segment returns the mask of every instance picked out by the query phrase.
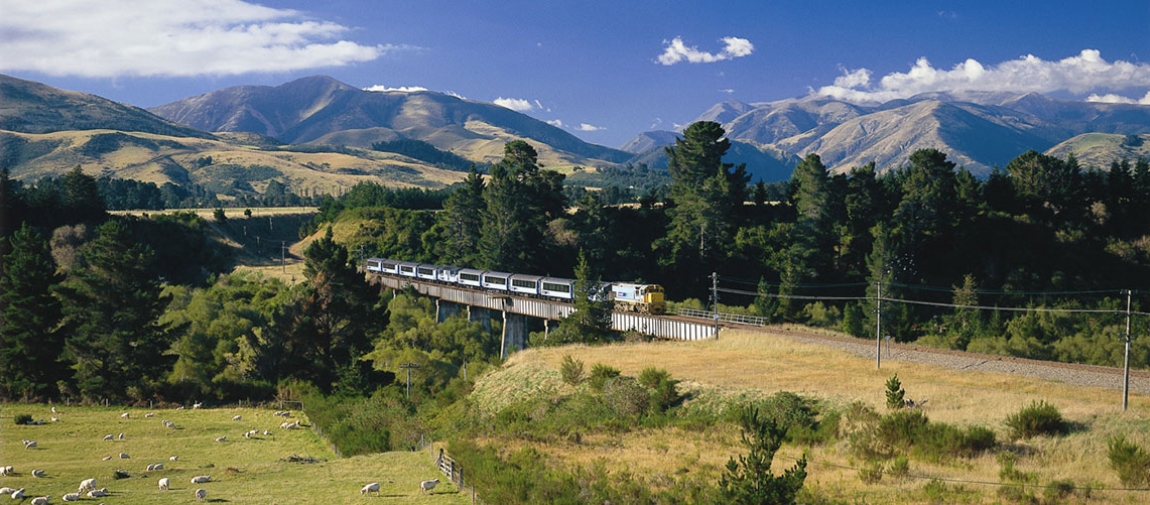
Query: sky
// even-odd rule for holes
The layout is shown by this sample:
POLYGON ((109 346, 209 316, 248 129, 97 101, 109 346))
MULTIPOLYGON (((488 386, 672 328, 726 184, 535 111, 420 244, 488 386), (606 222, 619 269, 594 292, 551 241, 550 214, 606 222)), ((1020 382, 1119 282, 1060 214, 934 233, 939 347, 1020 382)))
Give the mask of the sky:
POLYGON ((236 85, 277 85, 310 75, 329 75, 349 85, 372 90, 429 90, 501 105, 550 123, 592 143, 616 148, 643 131, 680 129, 715 104, 731 99, 751 104, 820 94, 860 103, 876 103, 933 91, 1035 91, 1066 99, 1150 104, 1150 23, 1149 0, 1043 1, 853 1, 522 0, 500 1, 462 0, 0 0, 0 73, 146 108, 236 85))

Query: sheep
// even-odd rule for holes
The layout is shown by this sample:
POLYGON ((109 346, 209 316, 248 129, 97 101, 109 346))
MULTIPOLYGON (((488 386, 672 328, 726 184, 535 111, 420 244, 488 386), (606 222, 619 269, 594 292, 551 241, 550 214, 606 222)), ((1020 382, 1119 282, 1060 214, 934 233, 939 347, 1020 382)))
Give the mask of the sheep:
POLYGON ((90 478, 82 481, 79 485, 78 492, 82 492, 86 491, 95 490, 96 480, 95 478, 90 478))
POLYGON ((114 439, 114 435, 112 434, 108 434, 103 437, 104 442, 105 441, 113 441, 114 439))
POLYGON ((202 403, 201 402, 198 402, 194 403, 192 408, 194 409, 198 409, 202 407, 202 403))
POLYGON ((242 415, 236 415, 231 419, 234 421, 238 421, 242 420, 242 415))
POLYGON ((178 460, 178 455, 174 455, 170 457, 169 460, 170 461, 174 462, 178 460))
POLYGON ((61 420, 57 417, 53 416, 50 418, 52 422, 58 422, 61 420))
POLYGON ((66 502, 77 501, 81 500, 80 493, 67 493, 62 496, 62 500, 66 502))
POLYGON ((88 497, 93 498, 103 497, 108 496, 107 488, 101 488, 101 489, 89 491, 87 494, 88 497))
POLYGON ((124 440, 125 438, 125 433, 122 432, 118 434, 117 439, 120 440, 124 440))
POLYGON ((205 489, 201 488, 195 491, 195 495, 198 501, 203 501, 205 500, 207 495, 207 491, 205 489))
POLYGON ((58 412, 55 406, 52 406, 51 409, 50 409, 53 414, 57 414, 58 412))
POLYGON ((12 466, 2 466, 4 467, 0 467, 0 476, 5 476, 14 475, 14 470, 12 466))
POLYGON ((175 409, 176 410, 184 410, 185 408, 184 406, 180 406, 175 409))
POLYGON ((126 412, 125 412, 120 415, 121 420, 122 419, 130 419, 130 413, 126 412))
POLYGON ((216 442, 226 442, 227 438, 226 436, 222 436, 215 439, 216 442))
POLYGON ((154 413, 149 412, 145 414, 145 418, 150 418, 154 417, 154 413))
POLYGON ((30 504, 33 505, 48 505, 50 498, 50 496, 43 496, 41 497, 33 498, 30 504))
POLYGON ((36 449, 37 447, 37 442, 34 440, 28 440, 24 442, 25 446, 25 449, 36 449))
POLYGON ((31 472, 32 476, 36 478, 43 478, 45 475, 45 470, 39 469, 33 469, 31 472))
POLYGON ((17 489, 6 487, 0 487, 0 495, 11 495, 17 489))
POLYGON ((119 455, 119 459, 130 459, 130 456, 126 453, 120 453, 119 455))
POLYGON ((380 494, 380 483, 374 482, 366 485, 361 488, 361 495, 365 495, 374 492, 378 497, 380 494))
POLYGON ((154 471, 159 471, 164 470, 164 465, 161 463, 157 463, 155 464, 151 464, 147 465, 146 470, 147 471, 149 472, 154 471))
POLYGON ((113 456, 109 455, 102 458, 102 461, 109 461, 113 459, 113 456))
POLYGON ((265 429, 265 430, 262 431, 262 435, 265 436, 270 436, 271 434, 271 432, 270 431, 265 429))
POLYGON ((206 483, 211 481, 211 476, 205 475, 197 476, 192 478, 190 482, 194 484, 206 483))
POLYGON ((23 500, 24 498, 25 488, 21 488, 16 490, 11 493, 11 498, 14 500, 23 500))
POLYGON ((423 481, 420 484, 420 489, 421 493, 426 494, 433 489, 439 483, 439 479, 437 477, 436 479, 423 481))
POLYGON ((169 478, 164 477, 166 478, 163 478, 159 479, 158 484, 159 489, 165 491, 170 489, 170 482, 169 478))

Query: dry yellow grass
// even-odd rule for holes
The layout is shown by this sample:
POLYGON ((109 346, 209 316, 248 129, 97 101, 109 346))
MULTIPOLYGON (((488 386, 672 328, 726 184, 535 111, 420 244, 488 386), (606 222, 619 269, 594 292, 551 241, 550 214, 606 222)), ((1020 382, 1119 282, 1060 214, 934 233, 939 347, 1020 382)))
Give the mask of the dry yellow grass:
MULTIPOLYGON (((1132 394, 1129 412, 1121 413, 1120 392, 1003 374, 964 371, 886 359, 879 371, 872 360, 820 345, 800 343, 778 335, 724 330, 719 340, 532 349, 512 356, 506 368, 549 370, 555 378, 564 354, 584 362, 586 370, 596 363, 608 364, 631 376, 650 366, 666 369, 686 386, 738 393, 770 394, 777 391, 792 391, 840 408, 858 400, 880 411, 885 411, 885 380, 897 372, 910 398, 930 398, 924 411, 931 420, 962 426, 983 426, 995 431, 1000 441, 1008 444, 1004 419, 1037 399, 1051 402, 1079 429, 1064 437, 1040 437, 1006 446, 1022 454, 1015 468, 1035 474, 1039 485, 1066 478, 1081 486, 1122 488, 1115 472, 1109 468, 1106 441, 1113 435, 1124 434, 1137 443, 1150 443, 1149 398, 1132 394)), ((601 460, 611 469, 670 474, 685 468, 717 476, 728 458, 743 452, 736 429, 717 429, 698 432, 671 429, 646 431, 628 435, 585 435, 581 441, 558 441, 541 448, 563 464, 582 465, 601 460)), ((974 494, 974 502, 997 502, 997 486, 986 484, 999 482, 999 467, 995 454, 940 465, 911 461, 912 478, 893 481, 887 477, 877 485, 862 484, 857 475, 863 463, 850 456, 845 440, 831 446, 811 448, 808 485, 827 497, 862 503, 903 503, 925 500, 921 487, 931 478, 952 479, 974 494)), ((1139 492, 1094 490, 1090 501, 1106 503, 1137 502, 1150 496, 1139 492)), ((804 448, 784 446, 772 466, 777 473, 793 464, 804 448)))

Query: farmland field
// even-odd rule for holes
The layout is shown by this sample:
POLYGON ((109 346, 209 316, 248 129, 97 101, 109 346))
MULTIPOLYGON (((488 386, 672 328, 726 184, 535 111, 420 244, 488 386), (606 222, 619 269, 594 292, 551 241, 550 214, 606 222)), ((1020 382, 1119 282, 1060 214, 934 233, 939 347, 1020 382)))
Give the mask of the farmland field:
POLYGON ((458 494, 453 486, 441 484, 427 497, 418 492, 419 481, 440 477, 429 452, 394 452, 339 459, 309 427, 307 419, 298 417, 305 427, 295 430, 279 429, 285 418, 274 416, 272 410, 252 408, 229 408, 190 410, 68 406, 56 405, 56 415, 44 404, 5 404, 0 407, 0 466, 12 466, 17 475, 0 477, 0 486, 26 489, 26 497, 50 495, 55 504, 64 493, 75 492, 82 479, 97 478, 97 487, 108 487, 109 496, 100 499, 107 504, 197 503, 193 493, 198 488, 206 489, 208 502, 293 504, 370 502, 391 503, 470 503, 470 495, 458 494), (359 489, 368 482, 381 482, 381 498, 360 496, 359 489), (24 413, 46 421, 44 425, 15 425, 14 417, 24 413), (171 480, 171 491, 159 491, 157 481, 165 476, 171 480), (190 478, 201 475, 211 475, 211 482, 191 485, 190 478), (37 440, 37 448, 24 450, 22 439, 37 440), (163 462, 164 470, 147 472, 147 465, 163 462), (131 477, 114 479, 114 472, 125 469, 131 477), (43 478, 32 477, 33 468, 46 471, 43 478), (249 439, 242 435, 250 429, 262 432, 249 439), (168 429, 161 421, 169 420, 177 427, 168 429), (120 459, 121 452, 130 458, 120 459))

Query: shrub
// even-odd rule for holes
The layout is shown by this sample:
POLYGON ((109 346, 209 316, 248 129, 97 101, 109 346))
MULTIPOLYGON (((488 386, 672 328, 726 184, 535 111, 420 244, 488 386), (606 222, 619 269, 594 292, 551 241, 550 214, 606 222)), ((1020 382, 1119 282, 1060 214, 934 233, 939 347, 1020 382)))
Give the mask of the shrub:
POLYGON ((602 391, 605 383, 609 380, 621 376, 621 371, 605 364, 598 363, 593 366, 588 379, 591 386, 594 390, 602 391))
POLYGON ((646 411, 650 404, 650 396, 646 389, 639 385, 634 378, 622 376, 607 381, 604 385, 603 392, 604 399, 610 407, 617 415, 626 416, 636 416, 646 411))
POLYGON ((1126 487, 1144 487, 1150 483, 1150 452, 1138 445, 1127 441, 1124 435, 1109 439, 1108 444, 1108 455, 1111 468, 1117 472, 1120 480, 1126 487))
POLYGON ((904 456, 897 456, 890 464, 889 468, 887 469, 886 473, 892 477, 901 479, 906 478, 909 474, 909 459, 904 456))
POLYGON ((1036 481, 1036 474, 1024 472, 1015 468, 1017 457, 1014 453, 1008 452, 1002 452, 997 455, 996 459, 1000 466, 999 476, 1001 481, 1016 483, 1030 483, 1036 481))
POLYGON ((573 386, 578 385, 583 379, 584 365, 582 361, 574 359, 569 355, 565 355, 560 367, 560 371, 561 377, 564 382, 573 386))
POLYGON ((883 465, 879 462, 873 462, 869 463, 858 471, 858 476, 861 482, 868 484, 876 484, 882 480, 883 472, 883 465))
POLYGON ((1056 407, 1044 401, 1035 401, 1029 406, 1025 407, 1016 414, 1009 415, 1005 422, 1010 431, 1010 436, 1014 439, 1024 439, 1040 435, 1056 435, 1065 433, 1069 427, 1056 407))
POLYGON ((901 383, 896 374, 894 374, 886 382, 886 404, 889 409, 901 409, 905 407, 905 391, 902 387, 901 383))
POLYGON ((14 417, 14 421, 16 425, 26 425, 32 423, 33 417, 29 414, 19 414, 14 417))
POLYGON ((1073 480, 1065 479, 1067 480, 1055 480, 1050 482, 1046 487, 1043 493, 1043 496, 1046 502, 1053 503, 1063 500, 1075 494, 1076 486, 1073 480))
POLYGON ((657 412, 664 412, 680 400, 680 396, 677 390, 678 381, 671 378, 669 373, 665 370, 652 367, 648 367, 641 371, 638 377, 638 383, 649 390, 651 399, 650 407, 657 412))

